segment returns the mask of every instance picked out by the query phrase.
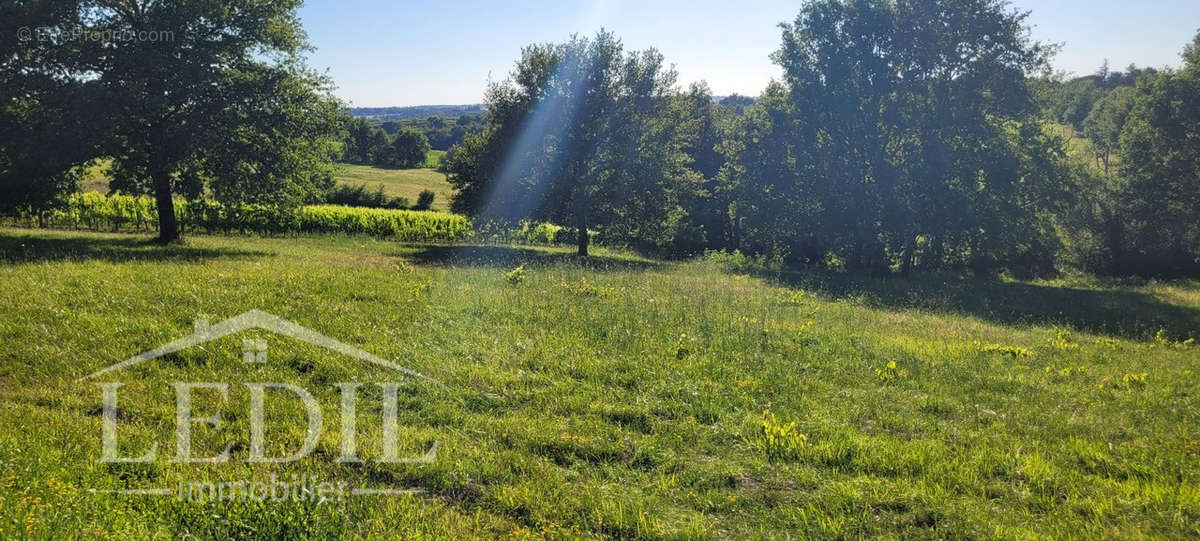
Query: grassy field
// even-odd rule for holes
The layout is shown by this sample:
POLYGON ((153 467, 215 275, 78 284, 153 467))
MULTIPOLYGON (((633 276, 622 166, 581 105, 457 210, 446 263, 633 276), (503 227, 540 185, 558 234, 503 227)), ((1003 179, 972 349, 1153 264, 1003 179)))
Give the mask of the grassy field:
MULTIPOLYGON (((1082 133, 1076 131, 1071 125, 1052 122, 1047 125, 1052 133, 1066 140, 1066 150, 1075 160, 1093 169, 1096 174, 1103 174, 1103 168, 1096 156, 1093 143, 1082 133)), ((1110 156, 1110 166, 1114 171, 1117 166, 1117 156, 1110 156)))
MULTIPOLYGON (((133 236, 1 229, 0 239, 0 473, 0 538, 334 537, 587 538, 1179 538, 1200 536, 1200 350, 1184 341, 1200 329, 1200 283, 1113 283, 1090 280, 972 282, 948 277, 881 280, 814 271, 763 275, 715 259, 669 264, 606 251, 584 261, 557 249, 406 245, 355 238, 190 237, 185 246, 154 247, 133 236), (194 317, 220 321, 252 309, 265 310, 432 377, 409 382, 399 393, 400 446, 407 457, 438 443, 438 457, 430 464, 339 463, 337 381, 381 381, 383 370, 267 332, 270 360, 261 366, 242 363, 239 334, 103 377, 122 383, 118 417, 122 455, 139 455, 158 441, 158 460, 145 464, 100 463, 101 389, 77 378, 192 332, 194 317), (307 388, 320 400, 328 426, 311 457, 291 464, 247 464, 246 391, 232 384, 219 429, 195 423, 195 455, 209 456, 231 443, 235 461, 225 464, 175 464, 173 381, 284 381, 307 388), (182 480, 262 479, 301 473, 358 487, 417 487, 422 494, 361 496, 324 504, 285 502, 193 503, 167 496, 92 494, 87 490, 171 487, 182 480)), ((302 431, 285 422, 301 410, 288 401, 266 412, 275 455, 297 447, 302 431)), ((359 396, 360 449, 364 459, 379 454, 379 392, 359 396)), ((215 393, 198 391, 197 416, 213 413, 215 393)))
MULTIPOLYGON (((338 164, 334 175, 337 182, 346 185, 357 186, 365 184, 372 192, 382 185, 386 194, 393 197, 407 197, 411 204, 415 203, 420 192, 427 189, 435 191, 435 198, 432 208, 436 210, 448 210, 453 189, 442 174, 431 168, 419 169, 385 169, 360 165, 338 164)), ((431 151, 432 155, 443 151, 431 151)))
MULTIPOLYGON (((342 184, 356 186, 365 184, 372 191, 382 185, 386 194, 393 197, 407 197, 411 204, 415 203, 420 192, 427 189, 436 192, 433 210, 448 210, 453 189, 442 174, 435 170, 445 150, 430 150, 427 167, 419 169, 385 169, 362 165, 337 164, 334 175, 336 181, 342 184)), ((80 181, 81 191, 108 193, 110 179, 107 170, 112 160, 103 159, 89 165, 84 172, 80 181)))
POLYGON ((427 154, 427 158, 426 167, 431 168, 437 168, 440 164, 441 159, 445 155, 446 151, 433 149, 427 154))

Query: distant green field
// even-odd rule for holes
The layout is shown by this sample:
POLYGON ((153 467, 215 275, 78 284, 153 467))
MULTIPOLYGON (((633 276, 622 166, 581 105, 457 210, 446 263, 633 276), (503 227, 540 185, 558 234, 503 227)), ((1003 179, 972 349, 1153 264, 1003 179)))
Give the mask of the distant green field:
POLYGON ((415 203, 420 192, 426 189, 433 190, 436 195, 432 208, 436 210, 448 210, 450 197, 453 191, 443 174, 431 169, 384 169, 361 165, 338 164, 334 179, 340 184, 356 186, 365 184, 371 191, 382 185, 386 194, 395 197, 407 197, 411 203, 415 203))
POLYGON ((430 150, 427 157, 426 167, 433 168, 439 167, 442 157, 447 151, 441 150, 430 150))
MULTIPOLYGON (((1073 127, 1069 125, 1051 122, 1049 125, 1051 132, 1063 138, 1067 143, 1066 147, 1070 156, 1094 169, 1097 173, 1102 172, 1101 164, 1097 161, 1092 142, 1080 132, 1075 131, 1073 127)), ((1111 159, 1114 165, 1117 159, 1114 155, 1111 159)))

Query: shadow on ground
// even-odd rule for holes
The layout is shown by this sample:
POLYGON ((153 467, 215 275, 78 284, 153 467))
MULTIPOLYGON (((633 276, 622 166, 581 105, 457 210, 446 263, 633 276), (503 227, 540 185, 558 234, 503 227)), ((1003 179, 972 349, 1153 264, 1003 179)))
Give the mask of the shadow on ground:
POLYGON ((557 265, 572 265, 600 272, 648 270, 661 267, 665 264, 646 260, 628 259, 603 255, 592 255, 585 257, 580 257, 570 252, 556 251, 507 246, 467 246, 417 245, 412 247, 414 251, 405 251, 394 254, 416 265, 450 267, 485 267, 510 268, 520 265, 532 267, 541 267, 557 265))
POLYGON ((68 238, 38 235, 26 235, 3 231, 0 235, 0 264, 14 264, 36 262, 69 261, 90 261, 94 260, 118 263, 138 261, 187 262, 201 262, 205 260, 221 258, 245 258, 272 255, 267 252, 242 250, 229 248, 205 248, 182 245, 157 245, 140 236, 131 236, 127 238, 99 237, 72 237, 68 238))
POLYGON ((1078 331, 1139 340, 1151 339, 1159 329, 1165 329, 1172 338, 1200 337, 1200 309, 1166 303, 1147 293, 1127 289, 1107 288, 1092 289, 946 276, 888 277, 849 275, 820 270, 807 270, 774 274, 765 277, 788 286, 814 291, 833 299, 847 299, 877 308, 890 309, 918 308, 931 311, 963 314, 1006 325, 1062 326, 1078 331))

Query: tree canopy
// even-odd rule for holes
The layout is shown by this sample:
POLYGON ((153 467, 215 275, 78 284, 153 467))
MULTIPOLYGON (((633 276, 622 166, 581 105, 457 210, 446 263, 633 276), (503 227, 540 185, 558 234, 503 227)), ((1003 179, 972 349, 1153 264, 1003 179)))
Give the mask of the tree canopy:
POLYGON ((567 43, 535 45, 525 48, 510 78, 489 87, 486 100, 488 127, 443 157, 443 167, 458 192, 453 208, 490 220, 513 221, 523 219, 548 220, 575 227, 579 254, 587 254, 590 227, 603 226, 612 238, 651 241, 662 236, 661 212, 674 206, 674 183, 691 172, 687 167, 686 138, 679 124, 671 121, 672 89, 676 76, 657 51, 627 52, 613 34, 601 31, 593 38, 576 37, 567 43))
POLYGON ((302 55, 308 46, 297 18, 298 0, 77 1, 23 2, 0 5, 1 30, 39 28, 38 39, 0 42, 0 212, 52 207, 77 188, 81 168, 96 158, 111 158, 114 191, 156 196, 162 241, 178 239, 173 198, 212 198, 224 203, 290 206, 320 200, 398 207, 408 203, 348 187, 333 194, 332 159, 384 167, 421 168, 435 138, 439 146, 452 143, 440 166, 455 190, 450 207, 483 223, 554 222, 575 236, 578 254, 586 254, 593 239, 679 257, 726 249, 780 264, 814 263, 877 273, 952 268, 981 273, 1046 274, 1066 268, 1113 274, 1200 275, 1200 34, 1184 48, 1182 69, 1109 68, 1107 61, 1093 74, 1068 79, 1048 69, 1056 47, 1032 40, 1026 14, 1002 0, 809 0, 793 21, 780 25, 781 48, 771 56, 784 75, 756 97, 714 97, 706 84, 678 85, 675 71, 657 50, 630 51, 610 32, 527 46, 507 79, 488 84, 482 120, 472 115, 478 107, 451 108, 462 116, 414 119, 383 108, 371 119, 353 118, 331 95, 329 80, 305 67, 302 55))
POLYGON ((308 45, 295 13, 300 1, 234 0, 200 0, 180 3, 155 0, 117 2, 84 0, 60 4, 60 11, 41 15, 39 27, 59 30, 37 46, 55 51, 54 55, 19 54, 11 69, 59 80, 63 89, 37 101, 42 104, 65 102, 99 116, 91 119, 96 150, 89 157, 112 157, 115 190, 130 193, 153 193, 157 201, 161 241, 176 240, 179 234, 171 198, 176 194, 194 198, 210 192, 219 201, 292 205, 316 199, 332 186, 329 166, 340 106, 330 93, 329 80, 304 67, 301 54, 308 45), (89 39, 71 39, 81 30, 89 39))
POLYGON ((94 85, 74 75, 75 64, 79 51, 76 43, 63 43, 41 38, 42 28, 47 32, 80 18, 80 6, 65 2, 34 2, 30 3, 5 3, 0 9, 0 49, 0 210, 9 211, 21 207, 38 208, 55 204, 61 195, 77 189, 78 168, 93 158, 100 140, 96 133, 102 119, 91 101, 94 85), (25 39, 14 39, 22 29, 39 28, 39 36, 30 35, 25 39))
POLYGON ((775 251, 788 260, 811 261, 832 257, 850 268, 881 271, 898 264, 906 271, 920 250, 921 261, 939 267, 948 257, 985 269, 1020 260, 1022 266, 1047 264, 1050 239, 1045 213, 1054 196, 1055 150, 1033 118, 1036 110, 1025 82, 1027 74, 1043 69, 1050 49, 1029 39, 1023 14, 1010 11, 1000 1, 944 2, 866 2, 829 0, 806 3, 796 21, 782 26, 783 46, 773 57, 785 70, 784 84, 771 87, 747 113, 727 176, 740 191, 736 218, 757 251, 775 251))

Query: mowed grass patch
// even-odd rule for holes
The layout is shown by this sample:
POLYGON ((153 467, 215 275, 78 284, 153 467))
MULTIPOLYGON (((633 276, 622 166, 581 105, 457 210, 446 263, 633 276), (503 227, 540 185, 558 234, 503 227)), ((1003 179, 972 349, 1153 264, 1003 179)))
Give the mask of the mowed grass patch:
MULTIPOLYGON (((410 169, 386 169, 363 165, 337 164, 334 174, 335 180, 340 184, 351 186, 366 185, 369 191, 377 190, 379 186, 383 186, 385 194, 391 197, 406 197, 410 204, 415 204, 420 193, 424 190, 431 190, 436 194, 432 209, 437 210, 448 210, 453 190, 443 174, 432 168, 410 169)), ((435 155, 430 158, 431 162, 441 159, 435 155)))
MULTIPOLYGON (((1196 392, 1199 352, 1179 329, 1151 338, 1078 318, 1073 307, 1024 301, 1017 305, 1042 312, 1022 319, 983 308, 1012 306, 1012 298, 963 299, 964 284, 948 281, 936 302, 898 302, 906 285, 923 296, 937 290, 929 281, 874 281, 824 275, 763 278, 729 272, 711 262, 665 263, 602 250, 584 261, 561 249, 403 245, 363 238, 190 237, 184 246, 157 247, 130 241, 128 236, 7 229, 0 266, 0 416, 0 537, 367 537, 730 538, 847 537, 1189 537, 1200 535, 1200 400, 1196 392), (410 455, 438 441, 439 457, 431 465, 338 464, 337 398, 332 382, 387 377, 359 362, 268 334, 270 361, 261 367, 241 364, 239 336, 191 349, 122 374, 122 451, 132 455, 159 441, 158 462, 118 467, 100 463, 100 389, 75 378, 191 332, 196 316, 216 321, 259 308, 428 375, 441 385, 412 384, 401 394, 401 447, 410 455), (316 453, 303 462, 270 466, 173 464, 175 418, 168 381, 285 381, 311 389, 323 404, 327 426, 316 453), (414 486, 423 495, 358 498, 320 506, 285 503, 193 504, 162 497, 91 495, 85 489, 169 486, 181 479, 235 479, 301 472, 358 486, 414 486)), ((1200 309, 1200 284, 1185 282, 1121 285, 1080 280, 976 286, 980 297, 1032 290, 1057 303, 1102 294, 1141 303, 1134 312, 1162 314, 1183 330, 1200 309)), ((227 444, 243 459, 247 437, 244 393, 231 392, 220 431, 197 424, 198 454, 214 454, 227 444)), ((379 392, 360 396, 361 449, 368 458, 378 445, 379 392)), ((295 446, 301 428, 277 421, 272 437, 295 446)), ((280 406, 269 419, 285 419, 299 410, 280 406)))
POLYGON ((439 166, 442 158, 446 152, 445 150, 437 150, 435 149, 428 152, 425 167, 435 169, 439 166))

